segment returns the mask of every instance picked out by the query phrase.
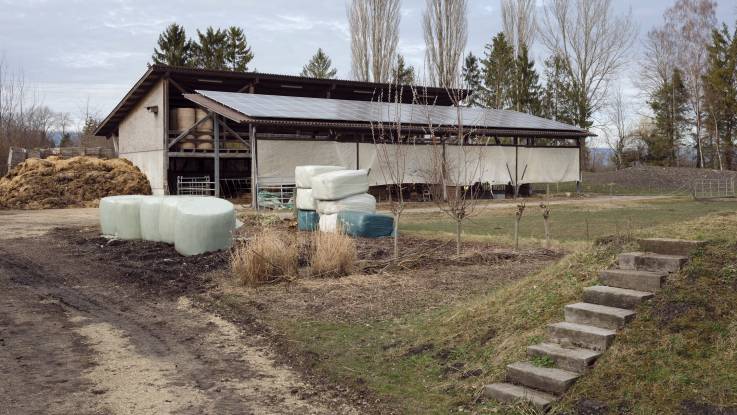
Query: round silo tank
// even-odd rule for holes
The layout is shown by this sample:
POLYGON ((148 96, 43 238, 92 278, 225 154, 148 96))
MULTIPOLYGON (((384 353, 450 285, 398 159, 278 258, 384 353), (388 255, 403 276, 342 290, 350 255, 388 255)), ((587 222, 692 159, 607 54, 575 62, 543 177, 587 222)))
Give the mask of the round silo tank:
POLYGON ((196 148, 196 143, 194 142, 195 136, 190 134, 185 137, 180 143, 180 150, 187 151, 195 150, 196 148))
POLYGON ((196 114, 194 108, 176 108, 176 121, 177 127, 180 132, 184 131, 188 129, 194 125, 196 121, 196 114))
MULTIPOLYGON (((209 133, 213 131, 213 123, 212 119, 208 119, 199 125, 197 129, 198 132, 205 132, 209 133)), ((196 115, 196 121, 200 121, 208 116, 208 112, 206 110, 199 108, 195 109, 196 115)))
POLYGON ((197 137, 197 149, 200 150, 213 150, 214 146, 213 145, 213 136, 209 134, 199 134, 197 137))

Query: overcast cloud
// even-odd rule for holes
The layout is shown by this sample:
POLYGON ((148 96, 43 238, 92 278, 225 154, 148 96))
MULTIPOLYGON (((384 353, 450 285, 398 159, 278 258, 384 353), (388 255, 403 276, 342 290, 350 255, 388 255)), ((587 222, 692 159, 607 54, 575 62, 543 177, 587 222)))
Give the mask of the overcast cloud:
MULTIPOLYGON (((57 111, 67 111, 76 117, 87 98, 100 115, 106 115, 145 70, 160 32, 173 21, 182 24, 191 36, 199 28, 237 25, 243 27, 255 55, 250 68, 269 73, 297 74, 318 47, 322 47, 333 60, 340 78, 350 78, 350 60, 349 37, 344 0, 240 0, 191 1, 117 0, 111 1, 73 0, 0 0, 0 54, 11 68, 22 69, 27 81, 36 87, 47 105, 57 111)), ((482 54, 484 45, 501 29, 498 0, 470 0, 468 49, 478 55, 482 54)), ((425 0, 403 0, 399 50, 411 64, 422 68, 424 47, 420 24, 425 0)), ((654 25, 660 23, 663 11, 675 0, 614 0, 618 12, 626 13, 630 8, 640 27, 640 38, 654 25)), ((735 21, 736 1, 720 0, 718 19, 731 23, 735 21)), ((633 63, 620 79, 631 95, 629 80, 635 73, 637 57, 633 53, 633 63)), ((544 50, 538 45, 532 50, 536 59, 544 59, 544 50)))

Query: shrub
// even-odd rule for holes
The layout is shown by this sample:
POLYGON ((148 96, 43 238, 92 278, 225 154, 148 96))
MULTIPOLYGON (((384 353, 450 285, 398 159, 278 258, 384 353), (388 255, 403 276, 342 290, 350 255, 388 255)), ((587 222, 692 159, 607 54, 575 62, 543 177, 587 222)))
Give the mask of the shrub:
POLYGON ((243 284, 252 286, 276 282, 284 279, 288 280, 298 276, 298 267, 299 251, 296 239, 288 233, 270 228, 266 228, 249 241, 234 248, 231 257, 231 270, 234 277, 239 279, 243 284))
POLYGON ((312 276, 329 277, 338 277, 350 274, 354 269, 357 257, 356 246, 352 238, 342 233, 330 233, 314 232, 311 254, 311 266, 310 271, 312 276))

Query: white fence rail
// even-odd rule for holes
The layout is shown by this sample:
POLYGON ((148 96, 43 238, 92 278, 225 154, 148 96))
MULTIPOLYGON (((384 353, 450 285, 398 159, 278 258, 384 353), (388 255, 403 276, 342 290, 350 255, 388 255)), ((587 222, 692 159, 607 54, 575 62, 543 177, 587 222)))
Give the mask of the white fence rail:
POLYGON ((693 195, 695 199, 726 198, 737 197, 737 193, 735 191, 735 182, 734 178, 728 178, 726 179, 699 179, 694 181, 693 195))

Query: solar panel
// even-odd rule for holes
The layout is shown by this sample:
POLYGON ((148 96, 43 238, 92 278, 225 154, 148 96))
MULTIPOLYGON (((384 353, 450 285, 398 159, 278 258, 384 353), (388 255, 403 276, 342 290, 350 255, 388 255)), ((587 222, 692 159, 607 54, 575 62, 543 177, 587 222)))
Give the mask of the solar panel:
MULTIPOLYGON (((198 90, 197 93, 252 118, 287 119, 325 121, 379 123, 389 123, 399 121, 406 124, 445 126, 457 125, 459 115, 457 107, 410 104, 399 104, 363 101, 255 94, 198 90)), ((524 129, 586 132, 578 127, 519 112, 472 107, 460 107, 460 116, 464 126, 477 128, 514 129, 524 129)))

